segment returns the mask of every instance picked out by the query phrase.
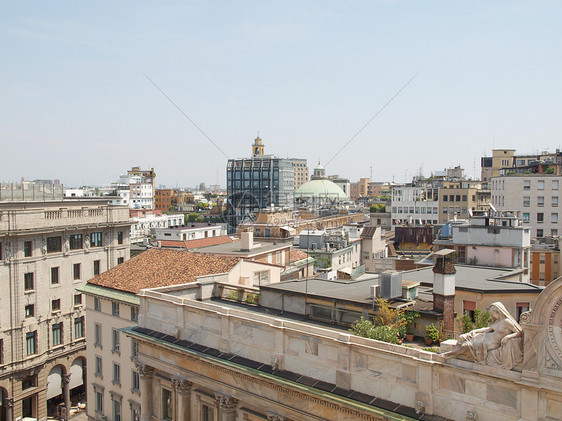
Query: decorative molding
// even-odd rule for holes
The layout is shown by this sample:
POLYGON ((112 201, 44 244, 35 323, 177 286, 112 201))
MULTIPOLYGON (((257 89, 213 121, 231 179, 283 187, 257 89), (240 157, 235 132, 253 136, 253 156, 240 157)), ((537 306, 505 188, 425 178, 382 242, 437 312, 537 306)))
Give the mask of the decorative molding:
POLYGON ((269 411, 267 412, 266 413, 267 421, 289 421, 289 419, 276 413, 269 411))
POLYGON ((136 369, 139 374, 139 376, 145 378, 152 377, 152 376, 154 372, 154 368, 146 364, 137 362, 135 365, 136 369))
POLYGON ((177 377, 173 377, 171 381, 175 389, 178 394, 186 395, 190 393, 192 389, 193 383, 185 379, 177 377))
POLYGON ((562 343, 559 342, 562 341, 562 335, 560 335, 560 326, 556 326, 557 322, 562 324, 562 296, 556 302, 552 308, 549 315, 547 327, 547 333, 549 341, 558 358, 562 361, 562 349, 561 351, 562 343))
POLYGON ((531 310, 524 312, 520 315, 520 324, 523 324, 530 323, 531 319, 531 310))
POLYGON ((239 400, 231 396, 218 393, 214 394, 217 406, 223 411, 229 413, 235 412, 238 404, 239 400))

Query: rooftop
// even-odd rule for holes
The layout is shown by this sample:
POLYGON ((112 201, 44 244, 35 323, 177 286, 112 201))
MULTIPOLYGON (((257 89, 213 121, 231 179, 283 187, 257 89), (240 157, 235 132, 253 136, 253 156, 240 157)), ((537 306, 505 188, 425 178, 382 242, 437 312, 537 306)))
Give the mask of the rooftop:
POLYGON ((88 284, 96 285, 126 292, 137 294, 141 289, 175 285, 195 282, 197 277, 213 274, 228 273, 241 259, 232 257, 197 254, 189 251, 154 248, 142 253, 119 265, 89 280, 88 284))
POLYGON ((221 236, 205 238, 184 241, 180 240, 159 240, 161 247, 174 248, 191 249, 205 247, 222 244, 234 242, 235 241, 231 237, 224 235, 226 236, 221 236))
POLYGON ((225 243, 201 248, 192 251, 196 253, 220 254, 236 256, 245 257, 266 253, 286 248, 291 246, 291 243, 285 242, 275 243, 277 242, 269 243, 254 243, 254 246, 249 251, 245 251, 242 249, 242 245, 240 241, 225 243))

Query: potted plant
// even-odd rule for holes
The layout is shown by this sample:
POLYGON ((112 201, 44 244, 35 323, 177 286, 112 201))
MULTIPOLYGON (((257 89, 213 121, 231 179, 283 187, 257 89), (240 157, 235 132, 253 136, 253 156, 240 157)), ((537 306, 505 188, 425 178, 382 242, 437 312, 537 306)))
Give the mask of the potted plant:
POLYGON ((425 341, 427 345, 431 345, 432 343, 436 343, 439 339, 440 334, 439 330, 435 324, 429 324, 425 326, 426 332, 425 341))
POLYGON ((404 321, 406 334, 405 335, 407 340, 411 342, 414 340, 415 319, 421 316, 417 311, 411 310, 405 310, 401 315, 401 317, 404 321))

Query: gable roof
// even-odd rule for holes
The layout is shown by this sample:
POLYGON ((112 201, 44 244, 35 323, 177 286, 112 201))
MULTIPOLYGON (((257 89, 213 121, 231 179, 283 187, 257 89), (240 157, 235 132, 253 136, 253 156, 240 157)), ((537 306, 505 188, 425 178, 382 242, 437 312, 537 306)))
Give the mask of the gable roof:
POLYGON ((242 259, 232 257, 194 253, 182 250, 160 249, 155 248, 142 253, 119 265, 90 279, 88 284, 101 286, 136 294, 142 289, 196 282, 196 277, 230 272, 238 263, 242 259))

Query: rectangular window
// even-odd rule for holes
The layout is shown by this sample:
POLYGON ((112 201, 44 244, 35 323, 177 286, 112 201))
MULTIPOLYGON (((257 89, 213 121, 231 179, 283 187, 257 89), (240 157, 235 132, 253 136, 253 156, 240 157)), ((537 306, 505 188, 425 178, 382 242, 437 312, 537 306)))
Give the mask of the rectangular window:
POLYGON ((119 315, 119 303, 114 301, 112 301, 112 315, 118 317, 119 315))
POLYGON ((467 195, 463 195, 462 197, 462 201, 466 202, 467 200, 468 202, 467 195))
POLYGON ((95 260, 93 263, 94 267, 93 268, 93 272, 94 276, 99 275, 100 273, 100 260, 95 260))
POLYGON ((537 199, 537 206, 542 207, 544 206, 544 197, 542 196, 538 196, 537 199))
POLYGON ((447 195, 443 195, 443 201, 448 201, 448 196, 447 195))
POLYGON ((95 232, 90 234, 90 246, 93 247, 101 247, 102 245, 102 232, 95 232))
POLYGON ((33 242, 31 241, 25 241, 24 244, 24 257, 32 257, 33 242))
POLYGON ((83 239, 82 234, 73 234, 75 235, 70 235, 69 240, 70 251, 71 250, 75 250, 84 248, 83 247, 83 239))
POLYGON ((543 231, 543 229, 537 229, 537 238, 542 238, 544 236, 543 231))
POLYGON ((540 223, 544 222, 544 214, 542 213, 537 213, 537 222, 541 222, 540 223))
POLYGON ((94 310, 99 311, 101 311, 101 299, 98 297, 94 297, 94 310))
POLYGON ((121 421, 121 403, 120 401, 115 399, 114 401, 113 399, 113 421, 121 421))
POLYGON ((523 213, 523 222, 529 222, 530 220, 530 213, 523 213))
POLYGON ((120 346, 120 334, 119 330, 113 329, 112 332, 112 351, 117 352, 119 352, 120 346))
POLYGON ((22 390, 26 390, 30 388, 38 386, 37 385, 37 376, 33 375, 25 378, 21 381, 21 386, 22 390))
POLYGON ((461 195, 456 195, 456 200, 455 198, 456 202, 460 202, 461 200, 461 195))
POLYGON ((545 185, 545 181, 543 180, 538 180, 537 185, 537 189, 540 190, 544 190, 545 185))
POLYGON ((47 240, 47 253, 51 253, 60 252, 62 249, 62 238, 61 236, 57 236, 55 237, 48 237, 47 240))
POLYGON ((214 408, 211 406, 206 404, 202 404, 201 407, 201 417, 202 421, 215 421, 214 412, 214 408))
POLYGON ((523 189, 526 190, 530 190, 531 182, 530 180, 523 180, 523 189))
POLYGON ((476 302, 472 301, 463 300, 463 314, 468 316, 473 322, 474 320, 474 312, 476 308, 476 302))
POLYGON ((551 213, 551 222, 554 223, 558 223, 558 213, 551 213))
POLYGON ((551 229, 551 236, 554 237, 558 236, 558 229, 551 229))
POLYGON ((56 312, 60 311, 61 307, 61 300, 59 299, 55 299, 51 301, 51 306, 52 312, 56 312))
POLYGON ((81 277, 81 264, 79 263, 75 263, 77 264, 73 264, 73 279, 75 280, 79 280, 81 277))
POLYGON ((114 362, 113 365, 113 382, 116 383, 120 383, 120 365, 114 362))
POLYGON ((138 311, 139 311, 138 307, 134 306, 131 306, 131 320, 134 321, 138 321, 138 311))
POLYGON ((552 206, 554 207, 558 207, 558 196, 553 196, 552 199, 552 206))
POLYGON ((74 297, 74 306, 78 306, 82 304, 82 294, 75 294, 74 297))
POLYGON ((124 263, 124 257, 118 257, 117 262, 118 265, 124 263))
POLYGON ((123 231, 118 231, 118 237, 117 235, 118 243, 119 245, 123 244, 123 231))
POLYGON ((558 190, 559 188, 559 180, 552 180, 552 190, 558 190))
POLYGON ((102 345, 102 328, 101 324, 96 323, 95 326, 95 340, 94 344, 101 347, 102 345))
POLYGON ((268 283, 269 281, 269 271, 258 271, 253 273, 253 281, 254 285, 264 285, 268 283))
POLYGON ((95 411, 100 414, 103 413, 103 392, 102 392, 98 390, 94 393, 96 393, 96 404, 95 411))
POLYGON ((162 419, 167 421, 171 421, 172 419, 172 395, 171 391, 164 388, 162 390, 162 419))
POLYGON ((59 267, 52 267, 51 270, 51 284, 59 284, 59 267))
POLYGON ((74 320, 74 337, 77 338, 83 338, 84 336, 84 317, 82 316, 83 317, 79 317, 74 320))
POLYGON ((38 332, 34 331, 26 334, 26 354, 29 355, 33 355, 37 353, 37 348, 36 344, 37 340, 37 333, 38 332))
POLYGON ((139 409, 135 407, 131 407, 131 421, 140 421, 140 413, 139 409))
POLYGON ((132 388, 133 390, 138 392, 140 389, 140 384, 139 373, 135 371, 132 371, 132 388))
POLYGON ((58 346, 62 344, 62 323, 52 324, 52 346, 58 346))
POLYGON ((95 359, 95 375, 100 376, 102 376, 102 359, 100 356, 96 356, 95 359))
POLYGON ((529 207, 530 205, 530 197, 528 196, 524 196, 523 199, 523 206, 525 207, 529 207))
POLYGON ((25 273, 24 276, 24 288, 26 291, 33 290, 34 290, 34 273, 30 272, 31 273, 25 273))
POLYGON ((34 316, 34 305, 32 304, 25 306, 25 318, 35 317, 34 316))
POLYGON ((133 339, 131 339, 131 351, 132 349, 131 356, 132 358, 136 358, 138 355, 138 342, 133 339))

